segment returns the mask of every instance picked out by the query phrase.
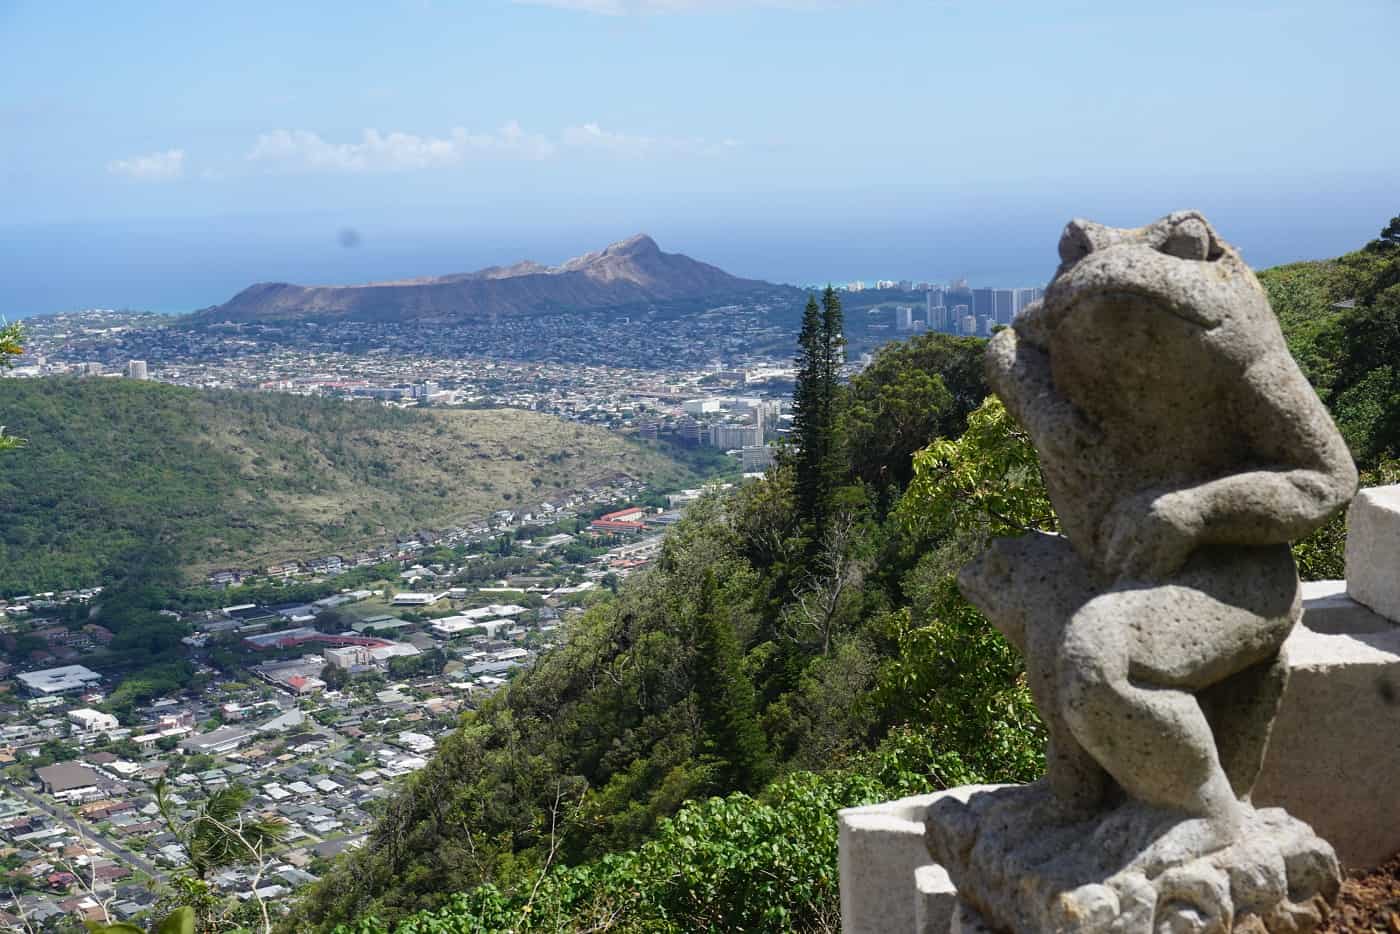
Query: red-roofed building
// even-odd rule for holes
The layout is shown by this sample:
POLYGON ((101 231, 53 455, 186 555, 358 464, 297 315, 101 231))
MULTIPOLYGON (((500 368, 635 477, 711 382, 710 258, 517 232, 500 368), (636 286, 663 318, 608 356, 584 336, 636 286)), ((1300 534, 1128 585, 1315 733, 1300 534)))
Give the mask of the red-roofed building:
POLYGON ((592 522, 589 527, 590 531, 608 534, 636 534, 644 531, 646 527, 644 522, 646 511, 641 507, 630 506, 624 509, 605 514, 592 522))
POLYGON ((600 521, 636 523, 641 523, 645 516, 645 510, 641 507, 630 506, 620 510, 600 516, 600 521))
POLYGON ((592 522, 589 527, 590 531, 608 534, 616 534, 620 533, 629 534, 639 533, 645 530, 645 524, 641 522, 631 522, 600 519, 592 522))

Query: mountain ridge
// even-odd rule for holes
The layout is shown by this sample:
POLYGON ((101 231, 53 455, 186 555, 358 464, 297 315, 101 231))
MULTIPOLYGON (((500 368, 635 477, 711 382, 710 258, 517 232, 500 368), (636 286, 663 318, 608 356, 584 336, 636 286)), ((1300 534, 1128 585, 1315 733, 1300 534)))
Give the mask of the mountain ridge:
POLYGON ((651 236, 640 233, 551 267, 528 259, 509 266, 494 266, 471 272, 349 285, 302 285, 280 282, 254 283, 223 304, 193 313, 194 323, 241 323, 320 319, 426 321, 448 321, 477 318, 603 310, 651 302, 728 297, 776 287, 764 281, 741 278, 680 253, 665 253, 651 236))

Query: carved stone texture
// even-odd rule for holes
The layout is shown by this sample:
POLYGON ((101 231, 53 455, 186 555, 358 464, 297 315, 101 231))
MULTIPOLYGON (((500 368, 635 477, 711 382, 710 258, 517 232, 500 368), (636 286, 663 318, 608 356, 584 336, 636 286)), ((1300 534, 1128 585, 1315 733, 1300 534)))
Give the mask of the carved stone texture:
MULTIPOLYGON (((1293 362, 1260 285, 1239 256, 1196 212, 1179 212, 1143 228, 1122 231, 1079 220, 1069 223, 1060 242, 1061 265, 1044 298, 991 340, 986 359, 990 383, 1033 440, 1064 533, 1000 540, 959 575, 961 589, 1025 655, 1030 687, 1048 730, 1047 775, 1024 812, 1018 803, 972 810, 1005 823, 982 850, 951 845, 939 820, 929 823, 930 846, 987 922, 1012 931, 1214 931, 1213 920, 1168 919, 1161 893, 1190 889, 1200 912, 1243 871, 1276 880, 1277 855, 1253 840, 1285 826, 1248 805, 1287 674, 1279 651, 1300 613, 1299 586, 1288 543, 1314 530, 1355 493, 1356 470, 1325 408, 1293 362), (1129 871, 1146 852, 1172 854, 1173 864, 1151 855, 1153 872, 1130 871, 1108 895, 1104 875, 1086 876, 1084 847, 1100 847, 1113 842, 1112 872, 1129 871), (994 881, 998 858, 1020 868, 994 881), (1263 859, 1243 870, 1231 861, 1263 859)), ((1329 847, 1300 825, 1287 838, 1306 841, 1318 865, 1336 866, 1329 847)), ((1269 930, 1287 930, 1251 901, 1240 917, 1258 916, 1269 930)), ((1310 930, 1304 910, 1295 928, 1310 930)))
POLYGON ((965 803, 950 795, 936 802, 926 819, 933 858, 946 867, 955 867, 960 913, 955 913, 954 931, 1075 932, 1079 934, 1209 934, 1253 931, 1286 934, 1311 931, 1326 917, 1340 885, 1340 871, 1330 846, 1280 808, 1249 809, 1232 843, 1222 848, 1202 847, 1201 818, 1183 820, 1179 813, 1128 801, 1109 812, 1075 821, 1065 821, 1047 784, 976 793, 965 803))

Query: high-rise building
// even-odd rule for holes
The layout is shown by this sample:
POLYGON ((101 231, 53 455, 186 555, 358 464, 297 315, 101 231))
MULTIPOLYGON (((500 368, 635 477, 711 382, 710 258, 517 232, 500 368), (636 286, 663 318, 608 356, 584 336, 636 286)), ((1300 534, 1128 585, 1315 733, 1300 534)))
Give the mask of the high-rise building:
POLYGON ((131 379, 140 380, 145 380, 149 379, 147 364, 144 360, 130 360, 126 366, 126 377, 131 379))
POLYGON ((953 309, 960 305, 966 305, 970 311, 973 304, 972 290, 963 281, 959 281, 951 285, 944 295, 944 304, 953 309))
POLYGON ((1016 291, 1012 289, 996 289, 993 294, 994 304, 994 316, 996 324, 1009 325, 1016 315, 1016 291))
POLYGON ((913 309, 909 306, 896 306, 895 321, 897 331, 909 331, 913 329, 913 309))
POLYGON ((934 287, 926 290, 926 312, 925 319, 930 330, 946 331, 946 303, 944 299, 945 294, 943 288, 934 287), (937 309, 945 309, 945 316, 940 318, 937 309))
POLYGON ((995 313, 994 288, 979 288, 972 290, 972 313, 979 318, 986 317, 993 317, 995 313))
MULTIPOLYGON (((970 314, 964 314, 959 317, 960 325, 959 333, 968 336, 975 335, 977 330, 977 320, 975 316, 970 314)), ((958 306, 965 310, 967 306, 958 306)))
POLYGON ((686 415, 696 416, 717 413, 721 410, 721 400, 715 397, 687 400, 682 403, 682 408, 686 415))
POLYGON ((762 431, 758 426, 736 425, 712 425, 709 429, 709 445, 726 450, 762 445, 762 431))
POLYGON ((103 363, 97 362, 87 362, 82 365, 82 373, 86 376, 101 376, 104 371, 103 363))
POLYGON ((939 304, 930 308, 926 318, 928 329, 933 331, 948 332, 952 330, 949 311, 946 306, 939 304))

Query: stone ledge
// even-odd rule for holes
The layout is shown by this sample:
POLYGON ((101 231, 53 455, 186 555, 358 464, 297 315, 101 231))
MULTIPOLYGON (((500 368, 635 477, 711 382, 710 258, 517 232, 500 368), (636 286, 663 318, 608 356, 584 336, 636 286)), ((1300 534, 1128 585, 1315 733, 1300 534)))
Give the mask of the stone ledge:
POLYGON ((1375 632, 1391 632, 1399 628, 1395 622, 1380 615, 1348 594, 1348 586, 1346 581, 1314 581, 1302 583, 1303 611, 1302 625, 1314 633, 1329 634, 1358 635, 1375 632))
POLYGON ((1400 620, 1400 485, 1361 489, 1348 509, 1348 528, 1345 554, 1347 590, 1351 597, 1389 619, 1400 620))

